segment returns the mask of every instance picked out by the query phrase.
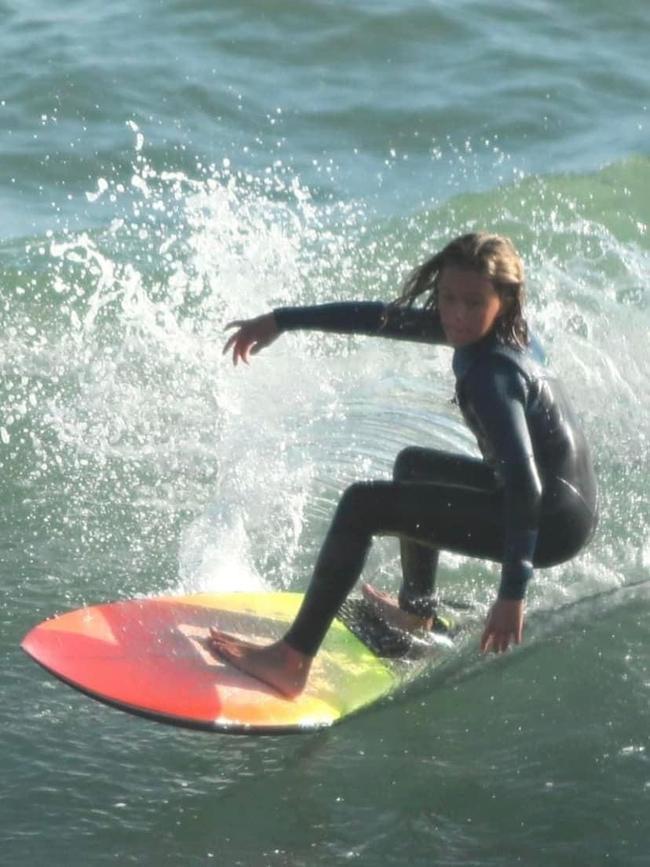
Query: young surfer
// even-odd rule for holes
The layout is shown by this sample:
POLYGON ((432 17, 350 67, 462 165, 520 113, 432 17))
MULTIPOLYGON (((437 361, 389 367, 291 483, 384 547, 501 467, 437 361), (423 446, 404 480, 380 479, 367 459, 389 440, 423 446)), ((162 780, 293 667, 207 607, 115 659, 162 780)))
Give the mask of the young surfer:
POLYGON ((400 540, 403 581, 396 599, 365 584, 363 594, 387 621, 405 630, 430 629, 437 623, 434 590, 438 554, 441 549, 502 563, 499 592, 488 614, 480 645, 482 652, 503 652, 522 639, 525 591, 535 566, 547 567, 570 559, 589 541, 597 522, 597 488, 587 445, 561 383, 549 372, 539 343, 531 336, 522 311, 524 283, 523 263, 509 238, 480 232, 458 237, 414 271, 405 283, 403 294, 394 303, 354 302, 279 309, 254 319, 230 323, 237 329, 224 346, 236 365, 271 344, 282 332, 300 329, 366 335, 452 346, 457 401, 468 426, 475 435, 484 460, 423 448, 407 448, 396 457, 393 481, 354 482, 343 494, 320 552, 308 590, 296 618, 282 640, 263 647, 212 629, 209 645, 218 656, 291 698, 303 690, 313 659, 335 615, 361 573, 374 535, 392 535, 400 540))

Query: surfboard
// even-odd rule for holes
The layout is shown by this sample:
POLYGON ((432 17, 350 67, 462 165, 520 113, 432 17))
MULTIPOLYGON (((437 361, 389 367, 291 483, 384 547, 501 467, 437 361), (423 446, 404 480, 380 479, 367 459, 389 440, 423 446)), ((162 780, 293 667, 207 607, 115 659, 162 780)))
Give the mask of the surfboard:
POLYGON ((393 693, 416 672, 402 659, 404 648, 381 645, 361 623, 358 608, 348 605, 329 631, 316 658, 305 691, 295 699, 282 698, 277 692, 215 657, 207 648, 208 629, 216 625, 224 631, 267 643, 281 637, 299 609, 302 593, 232 593, 143 598, 97 605, 63 613, 36 625, 23 639, 22 649, 45 669, 69 685, 109 705, 159 721, 194 728, 233 733, 289 733, 326 728, 393 693))

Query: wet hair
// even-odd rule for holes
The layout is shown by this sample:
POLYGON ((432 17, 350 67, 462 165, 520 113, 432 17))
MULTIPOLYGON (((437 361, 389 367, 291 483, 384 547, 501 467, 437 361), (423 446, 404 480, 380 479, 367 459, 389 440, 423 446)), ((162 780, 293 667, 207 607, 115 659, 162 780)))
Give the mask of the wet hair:
POLYGON ((489 279, 494 289, 504 303, 504 309, 496 321, 494 328, 498 340, 504 344, 519 349, 524 348, 529 342, 528 326, 522 312, 524 297, 524 268, 522 260, 510 239, 504 236, 482 232, 466 234, 455 239, 413 271, 406 279, 401 296, 393 303, 397 306, 412 307, 418 298, 425 295, 423 309, 434 311, 438 310, 438 291, 440 277, 445 267, 453 267, 473 271, 489 279))

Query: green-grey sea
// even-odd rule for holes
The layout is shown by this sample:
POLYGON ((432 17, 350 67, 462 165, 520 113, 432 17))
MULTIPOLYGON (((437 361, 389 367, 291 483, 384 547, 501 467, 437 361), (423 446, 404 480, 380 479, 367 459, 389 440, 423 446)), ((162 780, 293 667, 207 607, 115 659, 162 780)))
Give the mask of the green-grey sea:
MULTIPOLYGON (((285 2, 0 0, 0 612, 2 651, 0 721, 0 862, 9 866, 92 867, 105 864, 272 867, 360 864, 366 867, 649 866, 650 862, 650 354, 650 240, 650 7, 646 0, 382 0, 285 2), (410 443, 477 453, 453 403, 449 350, 379 340, 300 333, 285 336, 247 368, 234 368, 222 355, 225 323, 282 305, 349 299, 393 299, 408 270, 459 232, 486 228, 511 235, 526 261, 529 318, 571 394, 590 439, 601 485, 601 521, 593 544, 573 562, 535 574, 524 645, 500 658, 480 658, 478 628, 449 658, 397 697, 323 733, 260 738, 185 731, 137 718, 93 701, 50 677, 19 651, 20 640, 34 624, 55 613, 93 603, 142 595, 230 589, 303 589, 341 490, 356 478, 388 478, 396 452, 410 443)), ((487 608, 499 577, 493 565, 446 555, 439 574, 441 594, 487 608)), ((400 580, 397 544, 384 538, 374 546, 364 577, 389 590, 400 580)))

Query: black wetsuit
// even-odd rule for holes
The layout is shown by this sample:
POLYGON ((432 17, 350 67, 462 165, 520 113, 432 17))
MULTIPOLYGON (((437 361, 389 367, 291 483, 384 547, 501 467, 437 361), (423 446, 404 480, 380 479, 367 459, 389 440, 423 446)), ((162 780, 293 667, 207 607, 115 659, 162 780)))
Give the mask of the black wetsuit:
MULTIPOLYGON (((453 356, 457 400, 466 422, 476 436, 484 461, 425 448, 408 447, 396 458, 393 481, 355 482, 344 492, 318 557, 312 580, 296 620, 285 637, 291 646, 311 656, 315 654, 339 608, 360 575, 374 535, 393 535, 400 539, 403 579, 398 602, 404 610, 428 616, 434 609, 433 591, 439 548, 503 563, 499 598, 522 599, 534 566, 549 566, 570 559, 589 541, 597 522, 597 487, 586 442, 562 386, 545 365, 542 349, 534 338, 524 352, 502 345, 492 332, 476 343, 456 349, 453 356)), ((446 344, 438 313, 369 302, 353 302, 274 310, 279 330, 314 329, 328 332, 371 335, 434 344, 446 344)))

